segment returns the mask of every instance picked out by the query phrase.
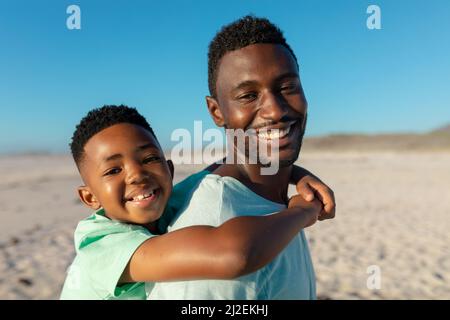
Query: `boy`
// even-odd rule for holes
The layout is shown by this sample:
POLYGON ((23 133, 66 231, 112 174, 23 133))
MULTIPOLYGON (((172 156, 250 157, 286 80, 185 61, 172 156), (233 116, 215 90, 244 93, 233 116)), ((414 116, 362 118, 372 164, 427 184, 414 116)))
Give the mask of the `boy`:
MULTIPOLYGON (((265 265, 277 255, 300 230, 315 223, 322 207, 318 200, 307 202, 298 196, 292 198, 289 208, 279 213, 262 217, 242 217, 231 220, 218 227, 195 226, 162 235, 160 231, 164 226, 158 224, 172 191, 173 166, 170 161, 166 161, 158 142, 149 124, 135 109, 124 106, 106 106, 91 111, 78 125, 72 139, 71 151, 85 185, 78 189, 79 196, 83 203, 97 212, 80 222, 75 232, 76 257, 70 269, 61 294, 61 299, 145 299, 144 282, 199 279, 232 279, 252 272, 265 265), (274 236, 266 236, 269 229, 274 236)), ((191 180, 200 180, 203 176, 199 174, 183 183, 190 188, 196 184, 191 180)), ((182 194, 191 190, 177 190, 182 194)))

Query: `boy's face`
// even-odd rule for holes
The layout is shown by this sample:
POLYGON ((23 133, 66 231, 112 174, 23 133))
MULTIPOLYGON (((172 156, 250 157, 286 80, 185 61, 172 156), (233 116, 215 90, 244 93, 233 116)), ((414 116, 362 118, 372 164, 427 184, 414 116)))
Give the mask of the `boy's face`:
MULTIPOLYGON (((207 97, 208 108, 216 124, 229 129, 253 129, 257 130, 279 129, 281 133, 279 144, 279 155, 280 166, 290 165, 297 159, 301 146, 306 120, 307 102, 300 81, 297 64, 288 50, 283 45, 269 44, 254 44, 225 54, 220 62, 216 84, 217 98, 207 97)), ((257 136, 259 140, 263 139, 270 147, 271 141, 266 135, 262 134, 257 136)))
POLYGON ((149 131, 137 125, 122 123, 107 128, 94 135, 84 146, 85 156, 81 163, 80 170, 86 186, 78 188, 81 200, 94 210, 103 207, 109 218, 121 221, 138 224, 147 224, 160 218, 172 190, 172 179, 173 167, 169 167, 157 141, 149 131))

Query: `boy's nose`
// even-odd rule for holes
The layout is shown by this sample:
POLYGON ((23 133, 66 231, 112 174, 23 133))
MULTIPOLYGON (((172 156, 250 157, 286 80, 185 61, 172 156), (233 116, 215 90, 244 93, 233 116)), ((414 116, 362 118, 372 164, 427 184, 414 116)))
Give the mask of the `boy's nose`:
POLYGON ((125 182, 128 184, 140 184, 147 183, 151 179, 148 173, 144 170, 143 166, 142 166, 138 164, 130 164, 127 171, 128 171, 125 182))

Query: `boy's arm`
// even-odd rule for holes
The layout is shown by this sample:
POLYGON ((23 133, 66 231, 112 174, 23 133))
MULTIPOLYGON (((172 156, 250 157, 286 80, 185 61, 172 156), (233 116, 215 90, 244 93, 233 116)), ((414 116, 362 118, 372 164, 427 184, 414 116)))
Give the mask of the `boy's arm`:
POLYGON ((318 220, 333 219, 335 216, 335 211, 336 205, 334 193, 330 188, 326 185, 316 176, 309 171, 301 167, 294 165, 291 175, 291 183, 296 185, 297 192, 302 195, 305 200, 310 201, 317 197, 322 204, 323 204, 323 208, 319 216, 318 220))
POLYGON ((159 236, 154 237, 144 242, 134 253, 122 275, 120 283, 132 282, 189 280, 198 279, 232 279, 255 271, 268 263, 281 252, 284 248, 300 230, 315 223, 322 206, 317 200, 308 202, 298 195, 291 199, 288 208, 278 213, 264 216, 238 217, 229 220, 218 227, 206 226, 194 226, 181 229, 159 236))
MULTIPOLYGON (((291 184, 295 184, 298 193, 307 201, 312 201, 316 196, 321 203, 322 201, 323 207, 318 220, 333 219, 335 216, 335 211, 336 205, 334 192, 316 176, 309 171, 299 166, 294 165, 291 176, 291 184)), ((205 168, 206 171, 212 172, 225 162, 226 158, 224 158, 220 161, 212 164, 205 168)))

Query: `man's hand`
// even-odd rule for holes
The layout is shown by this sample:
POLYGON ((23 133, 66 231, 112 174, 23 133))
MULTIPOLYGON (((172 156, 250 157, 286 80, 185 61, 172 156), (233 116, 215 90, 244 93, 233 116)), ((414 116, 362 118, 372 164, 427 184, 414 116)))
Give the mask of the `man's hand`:
POLYGON ((320 213, 318 220, 320 221, 328 219, 333 219, 335 216, 335 210, 336 206, 334 192, 317 177, 310 172, 303 168, 296 166, 293 167, 292 177, 291 181, 296 185, 296 189, 299 194, 307 201, 312 201, 316 198, 323 204, 323 208, 320 213))
POLYGON ((310 201, 306 201, 301 195, 295 195, 289 199, 288 209, 294 208, 298 208, 303 215, 308 215, 309 221, 305 227, 305 228, 310 226, 314 224, 318 220, 320 212, 322 211, 322 205, 316 198, 310 201))

